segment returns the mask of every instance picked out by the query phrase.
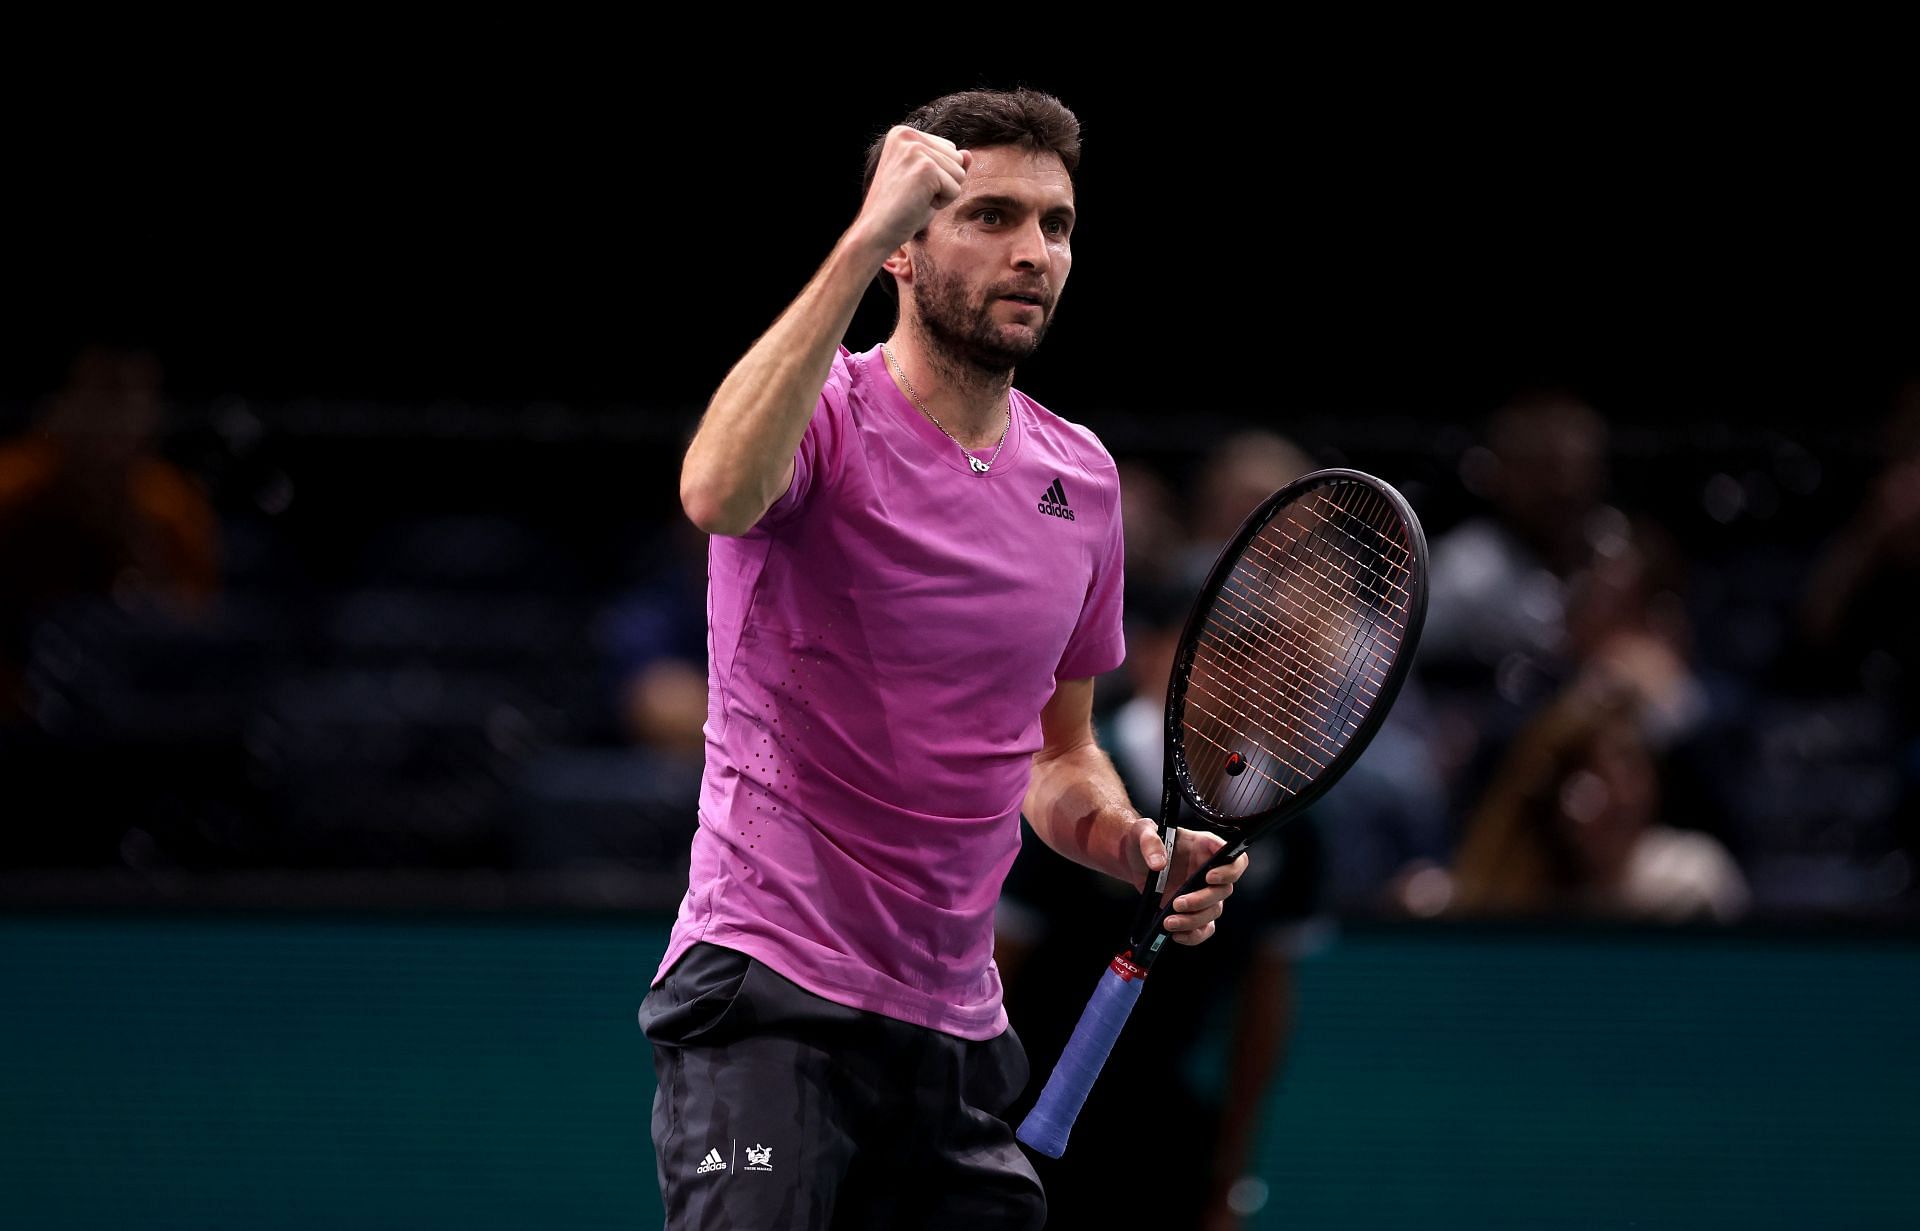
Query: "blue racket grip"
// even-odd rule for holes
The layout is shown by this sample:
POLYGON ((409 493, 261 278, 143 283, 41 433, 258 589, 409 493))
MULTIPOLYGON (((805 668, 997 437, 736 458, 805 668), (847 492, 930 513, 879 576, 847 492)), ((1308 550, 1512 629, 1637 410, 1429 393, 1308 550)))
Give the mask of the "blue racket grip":
POLYGON ((1064 1153, 1069 1133, 1142 990, 1146 972, 1122 955, 1116 958, 1095 989, 1036 1104, 1018 1128, 1016 1137, 1040 1153, 1057 1160, 1064 1153))

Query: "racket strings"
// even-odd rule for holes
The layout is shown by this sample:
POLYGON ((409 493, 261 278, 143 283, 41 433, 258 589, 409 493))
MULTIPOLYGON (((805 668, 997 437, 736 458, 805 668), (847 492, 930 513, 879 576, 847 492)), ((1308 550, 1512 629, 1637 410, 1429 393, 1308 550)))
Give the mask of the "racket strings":
MULTIPOLYGON (((1365 506, 1357 510, 1330 499, 1342 516, 1338 521, 1327 516, 1314 502, 1303 501, 1299 513, 1315 517, 1314 525, 1306 528, 1308 557, 1316 562, 1316 577, 1331 596, 1358 595, 1368 601, 1360 604, 1320 600, 1321 613, 1335 619, 1345 615, 1364 622, 1371 615, 1385 614, 1390 620, 1374 626, 1391 637, 1397 649, 1413 595, 1399 580, 1411 581, 1411 566, 1391 558, 1379 561, 1365 545, 1355 542, 1355 529, 1368 531, 1385 546, 1396 547, 1411 560, 1411 552, 1387 537, 1372 521, 1384 516, 1391 519, 1396 529, 1404 531, 1390 505, 1376 493, 1366 489, 1370 498, 1365 506), (1324 546, 1347 565, 1344 569, 1329 556, 1313 556, 1312 545, 1324 546), (1353 547, 1352 551, 1342 549, 1343 540, 1353 547)), ((1250 546, 1275 567, 1268 572, 1269 582, 1291 587, 1294 598, 1309 598, 1291 579, 1282 562, 1256 541, 1250 546)), ((1298 535, 1289 542, 1287 555, 1294 555, 1292 544, 1304 536, 1298 535)))
MULTIPOLYGON (((1238 620, 1221 615, 1218 631, 1236 630, 1246 635, 1249 646, 1265 649, 1266 665, 1287 677, 1290 682, 1318 692, 1320 702, 1342 705, 1344 696, 1321 686, 1321 677, 1309 678, 1307 671, 1314 667, 1322 668, 1320 676, 1357 682, 1361 678, 1375 687, 1367 692, 1371 701, 1386 677, 1383 669, 1377 677, 1369 674, 1357 676, 1349 669, 1355 646, 1349 638, 1346 653, 1338 661, 1323 652, 1316 661, 1310 647, 1305 655, 1292 655, 1290 641, 1283 630, 1276 629, 1260 596, 1232 586, 1235 579, 1247 580, 1238 574, 1222 586, 1219 599, 1238 620)), ((1249 549, 1248 557, 1261 556, 1275 566, 1262 577, 1255 578, 1267 591, 1279 586, 1289 590, 1292 598, 1311 606, 1316 599, 1288 578, 1291 571, 1269 552, 1249 549)), ((1345 614, 1323 600, 1318 602, 1320 613, 1331 622, 1345 614)), ((1323 720, 1332 716, 1323 705, 1312 705, 1312 698, 1304 698, 1323 720)), ((1328 580, 1326 568, 1319 569, 1321 580, 1328 580)))
MULTIPOLYGON (((1297 793, 1299 786, 1280 782, 1255 765, 1248 770, 1267 782, 1279 793, 1297 793)), ((1197 730, 1191 733, 1212 745, 1219 750, 1223 761, 1234 751, 1208 737, 1205 732, 1197 730)))
POLYGON ((1335 484, 1298 499, 1258 531, 1218 590, 1195 639, 1183 704, 1182 727, 1205 747, 1204 755, 1187 757, 1195 789, 1224 815, 1249 815, 1304 789, 1343 751, 1376 702, 1406 631, 1413 602, 1413 552, 1396 509, 1365 484, 1335 484))
MULTIPOLYGON (((1347 525, 1336 525, 1322 515, 1321 520, 1286 545, 1284 550, 1293 555, 1295 544, 1304 539, 1308 542, 1319 542, 1341 556, 1353 570, 1343 573, 1342 580, 1374 600, 1374 605, 1388 607, 1409 605, 1412 597, 1405 586, 1397 584, 1372 561, 1362 559, 1347 551, 1342 551, 1332 536, 1336 534, 1351 539, 1347 525), (1398 602, 1370 587, 1373 581, 1383 582, 1388 589, 1399 592, 1398 602)), ((1284 561, 1278 558, 1256 538, 1247 549, 1249 554, 1261 555, 1274 564, 1281 577, 1285 576, 1284 561)), ((1409 571, 1404 565, 1394 566, 1389 562, 1389 568, 1405 577, 1409 571)), ((1326 567, 1339 568, 1329 559, 1326 567)), ((1365 526, 1378 535, 1378 530, 1370 526, 1365 526)), ((1327 571, 1324 567, 1321 571, 1323 581, 1327 571)), ((1302 510, 1318 514, 1318 509, 1302 510)))
POLYGON ((1354 689, 1363 689, 1370 706, 1386 683, 1388 655, 1380 653, 1379 640, 1392 640, 1388 653, 1400 644, 1400 627, 1390 620, 1376 618, 1380 595, 1370 595, 1376 611, 1344 605, 1336 605, 1322 593, 1352 593, 1352 576, 1345 574, 1336 578, 1308 552, 1306 556, 1309 582, 1321 582, 1321 594, 1309 590, 1289 575, 1297 570, 1278 570, 1271 583, 1283 592, 1283 598, 1309 607, 1308 618, 1323 620, 1323 630, 1346 624, 1349 636, 1333 636, 1342 649, 1336 658, 1327 645, 1327 636, 1311 636, 1296 660, 1308 670, 1319 668, 1323 677, 1340 682, 1340 689, 1317 688, 1324 700, 1331 696, 1338 703, 1350 703, 1354 689), (1356 670, 1355 658, 1360 649, 1367 651, 1367 661, 1356 670))
MULTIPOLYGON (((1253 566, 1230 577, 1222 588, 1221 598, 1251 626, 1255 637, 1271 645, 1274 626, 1268 594, 1277 588, 1288 591, 1287 596, 1303 606, 1319 608, 1313 614, 1329 622, 1338 622, 1353 604, 1334 605, 1330 600, 1309 592, 1293 576, 1304 571, 1308 582, 1320 582, 1320 589, 1332 593, 1351 590, 1358 577, 1312 551, 1310 543, 1289 542, 1284 558, 1256 542, 1249 547, 1243 563, 1253 566)), ((1318 665, 1337 669, 1338 664, 1323 654, 1318 665)))
MULTIPOLYGON (((1362 487, 1362 508, 1354 509, 1333 496, 1333 504, 1349 514, 1347 525, 1357 524, 1380 540, 1383 546, 1405 558, 1387 558, 1388 571, 1377 578, 1387 584, 1387 588, 1399 592, 1397 602, 1381 591, 1370 591, 1376 606, 1372 613, 1360 613, 1367 627, 1351 646, 1344 662, 1350 663, 1355 654, 1367 652, 1371 664, 1381 670, 1375 687, 1383 687, 1408 630, 1408 622, 1414 599, 1407 585, 1395 584, 1389 573, 1412 583, 1412 543, 1406 539, 1407 528, 1387 499, 1377 490, 1362 487), (1399 541, 1386 535, 1376 523, 1385 517, 1400 537, 1399 541), (1382 647, 1381 638, 1390 638, 1391 645, 1382 647)), ((1368 694, 1369 706, 1377 699, 1377 692, 1368 694)), ((1349 675, 1350 682, 1358 683, 1360 675, 1349 675)))
MULTIPOLYGON (((1279 554, 1256 538, 1246 549, 1249 555, 1262 557, 1275 567, 1267 577, 1265 588, 1270 589, 1276 576, 1284 585, 1290 571, 1286 565, 1295 562, 1304 549, 1302 541, 1308 533, 1314 536, 1305 540, 1308 545, 1317 541, 1330 548, 1345 560, 1351 571, 1342 570, 1341 580, 1351 589, 1366 594, 1376 607, 1404 605, 1412 600, 1404 586, 1397 585, 1371 561, 1361 559, 1351 552, 1341 550, 1330 534, 1351 538, 1346 525, 1336 525, 1315 509, 1310 508, 1301 511, 1314 513, 1319 519, 1314 526, 1304 528, 1305 534, 1297 534, 1282 545, 1279 554), (1400 594, 1399 604, 1369 583, 1375 579, 1386 582, 1388 588, 1400 594)), ((1329 571, 1341 567, 1329 558, 1321 557, 1326 562, 1318 567, 1319 581, 1330 581, 1329 571)), ((1321 605, 1328 614, 1333 614, 1332 603, 1322 601, 1321 605)), ((1403 566, 1392 569, 1404 577, 1409 571, 1403 566)), ((1371 526, 1364 526, 1379 536, 1379 531, 1371 526)), ((1335 584, 1328 589, 1337 592, 1340 588, 1335 584)), ((1295 597, 1304 597, 1304 592, 1297 592, 1295 597)))
POLYGON ((1323 758, 1304 749, 1289 757, 1285 741, 1233 717, 1242 707, 1228 705, 1226 715, 1202 713, 1198 721, 1188 720, 1186 735, 1199 740, 1212 749, 1206 757, 1187 756, 1197 796, 1210 802, 1217 812, 1232 817, 1263 810, 1279 800, 1300 793, 1313 779, 1323 758), (1231 764, 1241 768, 1237 776, 1228 769, 1231 764))
MULTIPOLYGON (((1272 606, 1263 594, 1231 591, 1230 584, 1222 587, 1221 599, 1245 624, 1253 641, 1279 650, 1283 659, 1293 647, 1284 641, 1286 630, 1276 629, 1265 609, 1272 606), (1228 594, 1241 600, 1240 604, 1231 603, 1228 594), (1276 644, 1273 633, 1278 633, 1283 641, 1276 644)), ((1287 575, 1294 570, 1280 571, 1276 560, 1275 576, 1268 579, 1268 590, 1278 588, 1287 591, 1287 597, 1308 606, 1316 605, 1316 598, 1287 575)), ((1341 675, 1341 664, 1322 648, 1316 659, 1315 647, 1307 645, 1297 657, 1302 662, 1336 676, 1341 675)), ((1339 621, 1347 612, 1335 608, 1330 602, 1319 600, 1316 614, 1330 623, 1339 621)))
MULTIPOLYGON (((1393 620, 1376 617, 1394 604, 1394 591, 1408 595, 1395 577, 1408 578, 1401 556, 1411 560, 1411 549, 1400 547, 1374 523, 1384 514, 1395 519, 1391 506, 1369 488, 1361 488, 1361 506, 1340 498, 1355 488, 1335 488, 1310 495, 1291 508, 1275 541, 1285 543, 1280 552, 1254 542, 1264 585, 1282 601, 1263 605, 1258 623, 1265 634, 1304 645, 1304 654, 1286 655, 1299 669, 1282 683, 1296 687, 1296 707, 1309 719, 1292 724, 1290 745, 1301 746, 1314 774, 1289 766, 1302 780, 1291 791, 1303 790, 1349 744, 1386 685, 1390 655, 1400 643, 1393 620), (1314 672, 1305 694, 1298 691, 1305 672, 1314 672), (1303 606, 1305 611, 1286 611, 1285 602, 1303 606), (1382 648, 1382 633, 1393 644, 1382 648)), ((1232 789, 1226 807, 1246 807, 1246 790, 1232 789)))
MULTIPOLYGON (((1309 741, 1320 747, 1309 747, 1297 736, 1312 733, 1287 722, 1281 715, 1248 695, 1235 693, 1231 685, 1203 667, 1198 667, 1188 683, 1217 706, 1196 705, 1198 713, 1189 718, 1190 731, 1221 751, 1222 761, 1235 750, 1232 745, 1254 744, 1290 776, 1286 782, 1262 771, 1258 776, 1282 793, 1293 794, 1302 789, 1337 752, 1317 736, 1309 741), (1295 739, 1280 733, 1293 730, 1295 739), (1267 721, 1254 720, 1254 713, 1267 721)), ((1222 805, 1239 810, 1237 801, 1222 805)), ((1258 770, 1258 762, 1243 762, 1258 770)))
MULTIPOLYGON (((1324 502, 1332 504, 1336 510, 1349 516, 1347 526, 1370 532, 1379 542, 1379 552, 1402 577, 1410 573, 1413 554, 1411 546, 1404 537, 1404 527, 1386 499, 1378 491, 1358 485, 1345 485, 1356 489, 1361 505, 1342 504, 1339 495, 1326 496, 1324 502), (1400 536, 1389 535, 1380 527, 1383 521, 1399 532, 1400 536)), ((1301 501, 1302 513, 1311 512, 1325 520, 1325 516, 1318 507, 1318 502, 1301 501)), ((1352 491, 1340 495, 1353 495, 1352 491)))
MULTIPOLYGON (((1211 737, 1196 725, 1191 731, 1221 750, 1223 760, 1236 749, 1220 742, 1220 738, 1233 739, 1233 733, 1254 730, 1269 737, 1278 748, 1268 747, 1263 750, 1298 778, 1299 782, 1283 782, 1251 765, 1267 781, 1283 792, 1295 793, 1323 767, 1325 761, 1314 758, 1309 751, 1302 749, 1307 763, 1305 768, 1288 759, 1279 749, 1293 746, 1280 731, 1253 721, 1244 700, 1226 695, 1200 684, 1202 676, 1210 683, 1224 684, 1218 677, 1195 666, 1195 673, 1189 680, 1189 690, 1203 693, 1241 721, 1228 723, 1217 714, 1203 713, 1202 717, 1213 717, 1216 729, 1211 737)), ((1276 727, 1285 727, 1285 722, 1276 713, 1260 710, 1276 727)), ((1259 710, 1255 703, 1251 708, 1259 710)))
MULTIPOLYGON (((1297 668, 1282 681, 1299 688, 1302 674, 1313 673, 1306 708, 1344 743, 1365 712, 1353 713, 1356 700, 1369 707, 1386 681, 1386 655, 1399 641, 1393 622, 1377 620, 1377 608, 1392 605, 1392 590, 1405 593, 1404 586, 1371 584, 1369 575, 1380 571, 1364 559, 1368 544, 1352 539, 1355 527, 1368 530, 1376 540, 1386 541, 1376 528, 1344 517, 1335 522, 1310 500, 1297 511, 1301 519, 1312 518, 1311 539, 1296 533, 1286 537, 1298 568, 1290 568, 1273 552, 1257 546, 1254 554, 1268 565, 1257 578, 1270 591, 1279 586, 1279 608, 1263 599, 1257 624, 1270 643, 1275 637, 1300 649, 1280 655, 1297 668), (1294 579, 1300 573, 1316 592, 1294 579), (1294 635, 1304 622, 1305 639, 1294 635), (1282 613, 1305 617, 1284 620, 1282 613), (1304 609, 1286 613, 1287 606, 1304 609)), ((1384 501, 1356 511, 1364 515, 1385 509, 1384 501)), ((1385 563, 1391 570, 1398 562, 1390 558, 1385 563)))
POLYGON ((1304 536, 1321 534, 1320 527, 1331 526, 1345 537, 1357 537, 1356 531, 1367 531, 1379 540, 1384 552, 1358 543, 1355 547, 1365 561, 1363 567, 1391 586, 1393 573, 1404 577, 1409 569, 1408 561, 1396 559, 1390 552, 1411 557, 1410 548, 1388 536, 1374 522, 1389 505, 1376 494, 1362 506, 1343 505, 1338 499, 1317 492, 1288 509, 1285 521, 1269 524, 1291 526, 1297 533, 1280 545, 1283 549, 1291 546, 1304 536), (1379 573, 1376 563, 1383 556, 1390 573, 1379 573), (1322 506, 1331 504, 1339 519, 1331 518, 1322 506), (1311 516, 1314 521, 1304 525, 1299 519, 1311 516))
POLYGON ((1236 657, 1276 673, 1302 694, 1298 697, 1324 719, 1331 717, 1329 706, 1337 704, 1337 695, 1320 686, 1326 663, 1312 661, 1312 654, 1285 630, 1276 627, 1260 596, 1249 589, 1243 576, 1241 586, 1236 588, 1232 578, 1224 585, 1209 618, 1209 626, 1203 633, 1236 657))
MULTIPOLYGON (((1295 794, 1311 783, 1349 741, 1364 716, 1366 705, 1355 706, 1352 679, 1332 698, 1320 687, 1318 705, 1312 692, 1303 692, 1297 672, 1266 696, 1237 689, 1203 668, 1200 673, 1200 691, 1214 704, 1196 703, 1202 722, 1195 726, 1216 728, 1216 735, 1206 740, 1225 753, 1235 743, 1261 753, 1287 774, 1284 781, 1263 773, 1260 777, 1284 793, 1295 794), (1287 717, 1286 709, 1311 711, 1303 716, 1287 717)), ((1255 780, 1244 778, 1229 785, 1229 797, 1220 801, 1220 807, 1241 814, 1271 806, 1272 799, 1247 797, 1265 793, 1254 789, 1255 780)), ((1212 794, 1219 795, 1219 778, 1215 773, 1212 794)))
MULTIPOLYGON (((1413 596, 1403 582, 1411 579, 1411 569, 1407 564, 1389 559, 1382 560, 1365 545, 1354 541, 1353 530, 1356 526, 1369 531, 1388 544, 1393 545, 1378 529, 1367 521, 1363 512, 1336 506, 1344 515, 1337 523, 1315 509, 1306 510, 1321 518, 1313 532, 1317 534, 1319 525, 1331 526, 1336 534, 1352 543, 1353 552, 1342 550, 1335 538, 1325 538, 1325 544, 1344 559, 1353 570, 1347 579, 1358 591, 1367 595, 1379 609, 1411 606, 1413 596)), ((1382 500, 1373 515, 1392 512, 1382 500)))
POLYGON ((1352 542, 1350 534, 1327 535, 1323 530, 1317 540, 1329 552, 1307 552, 1313 570, 1307 581, 1319 584, 1320 594, 1309 593, 1288 571, 1270 570, 1269 580, 1282 589, 1281 599, 1306 603, 1318 609, 1310 614, 1325 622, 1312 644, 1322 652, 1315 661, 1326 667, 1331 659, 1325 651, 1327 626, 1339 629, 1333 639, 1345 649, 1331 664, 1334 676, 1350 686, 1342 692, 1350 695, 1352 686, 1365 686, 1370 702, 1385 683, 1389 664, 1379 650, 1397 651, 1405 628, 1405 612, 1409 597, 1405 587, 1388 582, 1387 590, 1373 583, 1376 576, 1386 579, 1372 563, 1341 547, 1343 537, 1357 549, 1361 546, 1352 542), (1363 670, 1354 670, 1356 655, 1365 650, 1368 658, 1363 670), (1381 647, 1383 638, 1391 644, 1381 647))
MULTIPOLYGON (((1248 656, 1265 658, 1267 667, 1274 671, 1297 690, 1295 700, 1309 709, 1323 722, 1334 722, 1341 703, 1339 696, 1320 687, 1320 681, 1285 660, 1286 650, 1278 649, 1279 657, 1272 651, 1248 656), (1312 691, 1320 693, 1320 697, 1311 696, 1312 691)), ((1248 709, 1234 704, 1238 700, 1273 720, 1275 727, 1265 729, 1266 734, 1282 739, 1277 729, 1293 728, 1275 703, 1263 708, 1251 695, 1232 696, 1234 686, 1223 677, 1208 674, 1228 695, 1212 694, 1238 716, 1247 717, 1248 709)), ((1247 640, 1252 644, 1259 644, 1251 633, 1247 640)), ((1338 750, 1328 748, 1329 756, 1338 750)))

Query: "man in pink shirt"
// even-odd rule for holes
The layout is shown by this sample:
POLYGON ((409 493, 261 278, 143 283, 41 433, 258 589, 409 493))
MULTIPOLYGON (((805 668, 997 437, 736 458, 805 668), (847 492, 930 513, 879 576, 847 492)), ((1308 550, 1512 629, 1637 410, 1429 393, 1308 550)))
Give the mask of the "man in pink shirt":
MULTIPOLYGON (((1079 122, 1055 98, 1026 90, 953 94, 919 109, 872 146, 864 206, 813 279, 721 383, 684 458, 681 502, 710 538, 707 757, 687 895, 640 1017, 657 1058, 654 1147, 670 1227, 1038 1227, 1046 1212, 1038 1181, 1000 1114, 1027 1081, 1026 1058, 1007 1022, 992 956, 994 903, 1020 843, 1020 815, 1059 854, 1138 886, 1168 861, 1152 822, 1140 817, 1092 732, 1093 678, 1123 661, 1120 492, 1114 463, 1093 435, 1012 388, 1015 365, 1034 351, 1050 323, 1071 264, 1079 122), (860 354, 840 345, 865 288, 875 278, 900 301, 894 335, 860 354)), ((1171 937, 1189 945, 1210 936, 1245 858, 1175 905, 1171 937)), ((1175 881, 1220 846, 1199 832, 1174 843, 1175 881)))

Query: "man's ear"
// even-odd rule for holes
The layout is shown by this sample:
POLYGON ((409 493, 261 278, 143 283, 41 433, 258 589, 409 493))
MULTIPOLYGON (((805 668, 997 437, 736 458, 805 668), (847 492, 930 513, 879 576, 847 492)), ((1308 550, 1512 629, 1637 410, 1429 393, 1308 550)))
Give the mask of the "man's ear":
POLYGON ((912 261, 906 246, 901 246, 882 263, 881 269, 897 278, 900 282, 907 283, 912 282, 912 261))

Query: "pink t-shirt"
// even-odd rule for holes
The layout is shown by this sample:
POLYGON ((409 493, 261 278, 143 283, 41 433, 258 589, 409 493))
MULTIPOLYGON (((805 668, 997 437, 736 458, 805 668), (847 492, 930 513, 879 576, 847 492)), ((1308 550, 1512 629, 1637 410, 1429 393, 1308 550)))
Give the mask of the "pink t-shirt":
POLYGON ((710 539, 707 758, 687 891, 655 982, 692 943, 706 941, 743 951, 821 997, 971 1039, 993 1038, 1007 1025, 992 954, 994 905, 1019 843, 1019 811, 1041 739, 1039 716, 1058 680, 1092 677, 1122 663, 1122 540, 1117 469, 1095 436, 1014 392, 1010 430, 989 474, 973 473, 959 446, 923 417, 892 383, 878 347, 857 356, 842 347, 796 455, 792 487, 746 535, 710 539))

